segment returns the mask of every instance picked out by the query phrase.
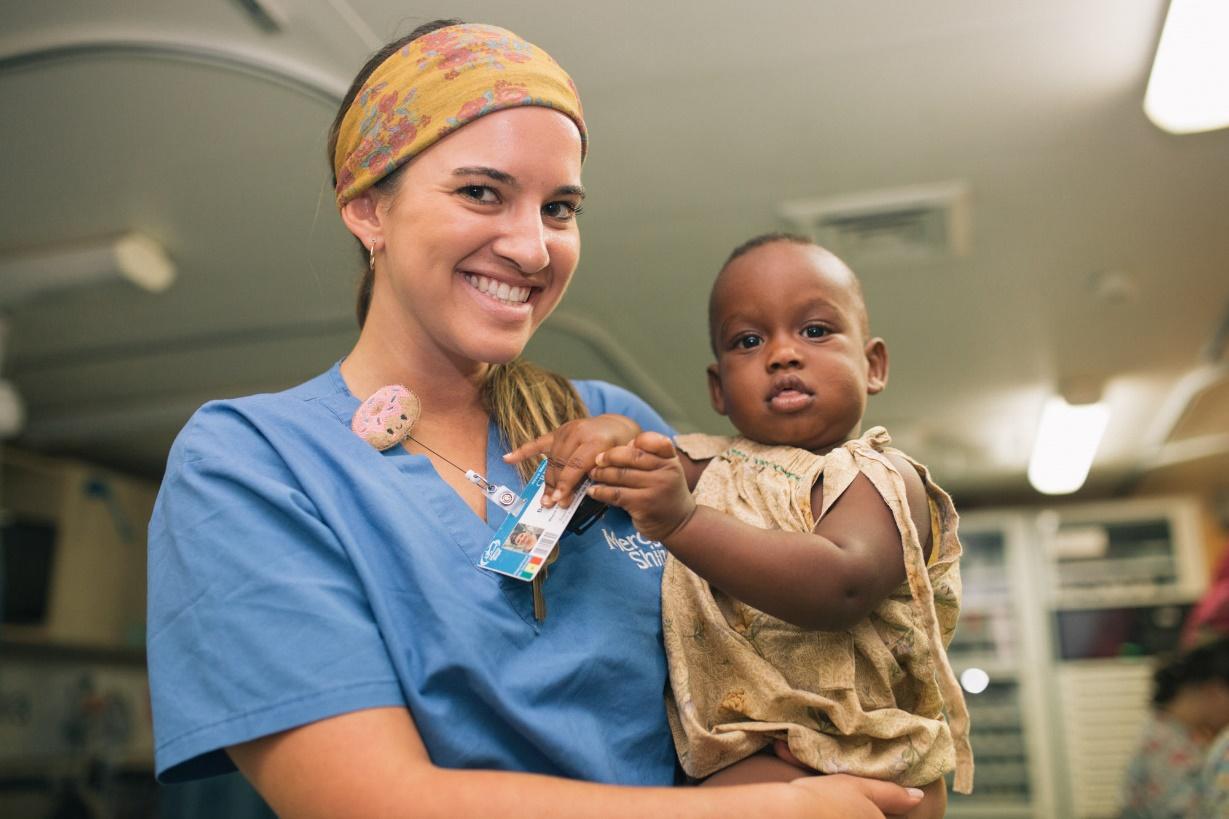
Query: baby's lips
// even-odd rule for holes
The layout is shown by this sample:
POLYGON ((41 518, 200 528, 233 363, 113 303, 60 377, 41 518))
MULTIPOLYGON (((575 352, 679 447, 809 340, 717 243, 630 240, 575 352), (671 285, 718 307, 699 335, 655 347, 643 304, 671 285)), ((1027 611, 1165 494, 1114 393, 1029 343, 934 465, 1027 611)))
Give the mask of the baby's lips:
POLYGON ((771 386, 767 399, 770 401, 783 392, 792 391, 802 393, 809 396, 814 395, 814 391, 800 378, 794 375, 789 375, 774 380, 771 386))

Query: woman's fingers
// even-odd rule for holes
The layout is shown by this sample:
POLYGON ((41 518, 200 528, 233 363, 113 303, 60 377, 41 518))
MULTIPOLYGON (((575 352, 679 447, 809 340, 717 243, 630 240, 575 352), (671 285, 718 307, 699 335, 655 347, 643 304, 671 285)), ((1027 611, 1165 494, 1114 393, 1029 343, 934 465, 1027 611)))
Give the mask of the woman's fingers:
POLYGON ((827 776, 807 776, 793 781, 793 785, 801 786, 820 793, 832 804, 842 806, 839 815, 851 819, 865 817, 869 819, 879 819, 884 815, 905 814, 922 800, 923 792, 915 788, 907 788, 888 782, 841 774, 827 776))

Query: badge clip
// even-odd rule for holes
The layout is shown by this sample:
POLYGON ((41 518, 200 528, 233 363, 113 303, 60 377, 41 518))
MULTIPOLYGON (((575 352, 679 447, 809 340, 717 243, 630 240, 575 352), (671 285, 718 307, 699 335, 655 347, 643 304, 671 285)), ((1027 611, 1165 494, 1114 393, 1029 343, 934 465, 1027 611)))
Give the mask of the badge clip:
POLYGON ((503 485, 493 484, 475 470, 468 470, 464 473, 466 478, 479 487, 486 497, 510 515, 516 515, 524 509, 527 500, 519 496, 515 491, 503 485))

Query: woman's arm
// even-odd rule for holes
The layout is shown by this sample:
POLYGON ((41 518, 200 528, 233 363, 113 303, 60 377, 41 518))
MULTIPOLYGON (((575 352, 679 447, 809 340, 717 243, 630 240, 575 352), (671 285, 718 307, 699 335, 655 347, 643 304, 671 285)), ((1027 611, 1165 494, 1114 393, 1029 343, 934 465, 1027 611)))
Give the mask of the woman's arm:
MULTIPOLYGON (((691 497, 683 467, 668 438, 648 432, 637 437, 632 445, 613 449, 599 456, 592 496, 627 510, 642 534, 660 541, 683 563, 718 588, 749 605, 806 629, 833 630, 848 628, 865 617, 905 579, 901 538, 889 507, 868 479, 859 474, 810 534, 760 529, 711 508, 695 504, 691 497)), ((914 470, 908 469, 919 490, 925 493, 914 470)), ((926 514, 925 502, 914 514, 926 514)))
POLYGON ((904 812, 916 805, 921 793, 887 783, 841 775, 805 778, 790 782, 717 789, 685 788, 637 788, 594 784, 532 774, 438 768, 431 763, 408 710, 397 708, 380 708, 348 713, 228 748, 231 758, 279 816, 289 819, 371 819, 375 817, 445 817, 451 819, 497 815, 504 819, 601 819, 619 817, 751 817, 833 819, 875 819, 904 812))

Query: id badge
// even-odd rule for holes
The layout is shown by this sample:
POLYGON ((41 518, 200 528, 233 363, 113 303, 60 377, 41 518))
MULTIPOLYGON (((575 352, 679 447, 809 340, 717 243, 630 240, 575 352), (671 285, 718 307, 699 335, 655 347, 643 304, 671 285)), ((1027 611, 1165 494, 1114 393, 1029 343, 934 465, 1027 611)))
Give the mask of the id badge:
POLYGON ((590 525, 605 508, 584 493, 592 481, 586 479, 578 486, 569 505, 545 508, 540 505, 545 488, 544 479, 547 463, 544 459, 520 494, 521 508, 514 514, 509 514, 480 559, 479 567, 524 581, 532 581, 543 567, 556 544, 566 531, 577 531, 577 526, 570 526, 582 505, 586 506, 584 526, 590 525))

